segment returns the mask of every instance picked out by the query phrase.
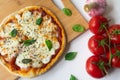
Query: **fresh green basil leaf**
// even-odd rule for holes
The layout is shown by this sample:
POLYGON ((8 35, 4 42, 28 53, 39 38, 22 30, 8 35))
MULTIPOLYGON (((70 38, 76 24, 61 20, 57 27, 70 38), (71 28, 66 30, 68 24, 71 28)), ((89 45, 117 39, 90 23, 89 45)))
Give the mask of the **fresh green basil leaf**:
POLYGON ((85 30, 84 26, 78 25, 80 24, 77 24, 72 27, 73 31, 78 32, 84 32, 85 30))
POLYGON ((49 52, 52 48, 52 42, 50 40, 46 40, 45 42, 49 50, 49 52))
POLYGON ((71 74, 70 79, 71 80, 78 80, 75 76, 71 74))
POLYGON ((13 29, 10 33, 11 36, 14 37, 17 35, 17 30, 15 29, 13 29))
POLYGON ((25 64, 29 64, 28 63, 32 62, 32 59, 24 59, 21 61, 25 64))
POLYGON ((62 10, 64 13, 65 14, 68 16, 71 16, 72 15, 72 11, 71 10, 67 8, 63 8, 62 10))
POLYGON ((33 42, 34 44, 36 40, 32 39, 28 39, 30 40, 25 40, 24 43, 25 46, 28 46, 33 44, 33 42))
POLYGON ((39 18, 36 20, 36 24, 39 25, 42 23, 42 18, 39 18))
POLYGON ((70 52, 65 55, 65 60, 72 60, 76 57, 77 53, 78 52, 70 52))

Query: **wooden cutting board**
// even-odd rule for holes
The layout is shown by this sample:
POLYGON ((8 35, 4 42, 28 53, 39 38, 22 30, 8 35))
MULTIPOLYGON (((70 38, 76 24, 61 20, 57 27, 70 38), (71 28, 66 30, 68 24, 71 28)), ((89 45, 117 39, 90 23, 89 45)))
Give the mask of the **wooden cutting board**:
MULTIPOLYGON (((54 4, 52 0, 0 0, 0 22, 8 15, 23 8, 27 6, 38 5, 43 6, 49 9, 56 15, 63 26, 65 30, 67 38, 68 43, 69 42, 71 41, 81 34, 80 32, 75 32, 72 30, 72 26, 76 24, 79 24, 85 27, 86 31, 88 28, 88 24, 87 22, 80 13, 71 2, 70 0, 62 0, 63 3, 65 7, 70 9, 72 12, 72 16, 67 16, 54 4)), ((14 80, 18 78, 17 76, 13 75, 6 70, 1 64, 0 66, 0 80, 14 80)))

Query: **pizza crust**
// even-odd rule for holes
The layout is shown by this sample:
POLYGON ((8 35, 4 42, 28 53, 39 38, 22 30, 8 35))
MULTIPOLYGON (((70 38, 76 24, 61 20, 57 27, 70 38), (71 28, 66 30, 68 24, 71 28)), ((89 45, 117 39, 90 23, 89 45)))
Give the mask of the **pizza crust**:
POLYGON ((1 62, 4 67, 8 69, 7 70, 16 75, 22 77, 33 77, 43 74, 41 73, 45 73, 45 72, 49 70, 47 69, 50 69, 53 65, 59 58, 62 54, 65 48, 66 42, 66 38, 65 33, 63 27, 58 20, 54 14, 50 11, 44 7, 36 6, 30 6, 26 7, 17 12, 11 14, 3 20, 1 24, 0 23, 0 27, 6 24, 3 23, 5 23, 11 19, 12 17, 13 19, 12 15, 13 17, 16 13, 20 13, 19 14, 23 12, 24 11, 33 9, 37 9, 42 8, 43 10, 44 11, 51 16, 61 29, 61 36, 62 34, 61 42, 62 40, 60 51, 52 58, 50 62, 45 65, 45 67, 39 68, 35 68, 37 69, 33 68, 30 68, 29 71, 16 71, 12 70, 12 69, 9 65, 9 64, 4 61, 2 57, 0 57, 1 62))

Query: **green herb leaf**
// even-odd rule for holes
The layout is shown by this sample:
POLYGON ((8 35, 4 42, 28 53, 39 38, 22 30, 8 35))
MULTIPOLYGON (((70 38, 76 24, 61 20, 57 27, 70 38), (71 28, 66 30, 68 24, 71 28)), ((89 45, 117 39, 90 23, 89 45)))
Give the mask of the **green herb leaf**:
POLYGON ((24 59, 21 61, 25 64, 29 64, 28 63, 32 62, 32 59, 24 59))
POLYGON ((49 52, 52 48, 52 42, 50 40, 46 40, 45 42, 49 50, 49 52))
POLYGON ((24 43, 25 46, 28 46, 33 44, 36 40, 32 39, 28 39, 30 40, 25 40, 24 43))
POLYGON ((70 52, 65 55, 65 60, 72 60, 76 57, 77 53, 78 52, 70 52))
POLYGON ((71 16, 72 15, 72 11, 71 10, 67 8, 63 8, 62 10, 64 13, 65 14, 68 16, 71 16))
POLYGON ((14 37, 17 35, 17 30, 15 29, 13 29, 10 33, 11 36, 14 37))
POLYGON ((36 24, 39 25, 42 23, 42 18, 39 18, 36 20, 36 24))
POLYGON ((77 24, 72 27, 73 31, 78 32, 84 32, 85 30, 86 29, 82 26, 78 24, 77 24))
POLYGON ((75 76, 71 74, 70 79, 71 80, 78 80, 75 76))

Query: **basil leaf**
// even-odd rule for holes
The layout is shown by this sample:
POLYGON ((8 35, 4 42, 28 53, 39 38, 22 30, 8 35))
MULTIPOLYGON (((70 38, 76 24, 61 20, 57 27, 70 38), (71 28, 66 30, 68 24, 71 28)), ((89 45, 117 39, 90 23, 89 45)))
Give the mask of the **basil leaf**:
POLYGON ((85 30, 86 29, 82 26, 78 24, 77 24, 72 27, 73 31, 78 32, 84 32, 85 30))
POLYGON ((25 46, 28 46, 33 44, 36 40, 32 39, 28 39, 30 40, 25 40, 24 43, 25 46))
POLYGON ((39 18, 36 20, 36 24, 39 25, 42 23, 42 18, 39 18))
POLYGON ((52 42, 50 40, 46 40, 45 42, 49 50, 49 52, 52 48, 52 42))
POLYGON ((10 33, 11 36, 14 37, 17 35, 17 30, 15 29, 13 29, 10 33))
POLYGON ((78 80, 75 76, 71 74, 70 79, 71 80, 78 80))
POLYGON ((62 10, 64 13, 65 14, 68 16, 71 16, 72 15, 72 11, 71 10, 67 8, 63 8, 62 10))
POLYGON ((65 55, 65 60, 72 60, 76 57, 77 53, 78 52, 70 52, 65 55))
POLYGON ((21 61, 25 64, 29 64, 28 63, 32 62, 32 59, 24 59, 21 61))

